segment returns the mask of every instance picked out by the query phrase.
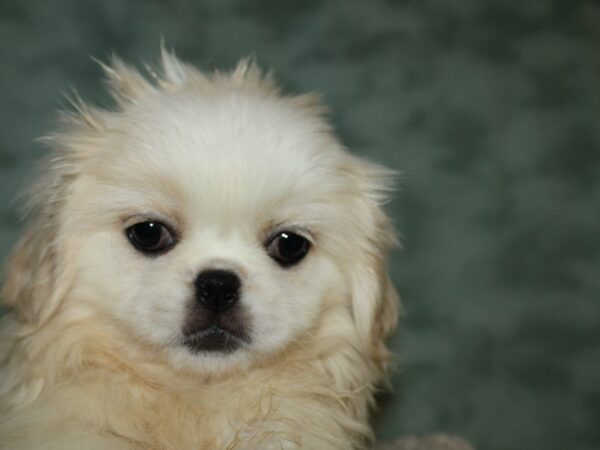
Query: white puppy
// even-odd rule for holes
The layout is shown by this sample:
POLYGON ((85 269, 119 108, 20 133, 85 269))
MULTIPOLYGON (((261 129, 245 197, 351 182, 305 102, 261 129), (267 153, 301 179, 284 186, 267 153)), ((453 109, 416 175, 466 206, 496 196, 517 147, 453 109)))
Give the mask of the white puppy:
POLYGON ((151 81, 117 60, 104 68, 117 106, 112 112, 79 105, 60 132, 48 137, 54 151, 31 197, 29 222, 9 261, 2 296, 10 312, 4 319, 0 340, 0 448, 5 449, 319 449, 358 449, 367 446, 372 436, 367 418, 376 387, 385 377, 388 352, 383 341, 396 324, 396 295, 387 275, 386 256, 395 236, 381 205, 390 186, 390 171, 349 155, 333 135, 315 95, 286 96, 250 61, 242 61, 233 72, 204 74, 163 51, 161 68, 151 81))

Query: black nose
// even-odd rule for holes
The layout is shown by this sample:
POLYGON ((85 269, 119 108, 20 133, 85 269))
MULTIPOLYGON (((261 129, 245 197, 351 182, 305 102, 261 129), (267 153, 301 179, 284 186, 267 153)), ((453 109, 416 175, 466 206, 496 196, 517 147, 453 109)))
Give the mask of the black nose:
POLYGON ((241 282, 239 278, 234 272, 223 270, 208 270, 200 273, 195 281, 196 294, 196 298, 199 303, 207 309, 216 312, 228 309, 235 305, 239 299, 239 293, 241 282))

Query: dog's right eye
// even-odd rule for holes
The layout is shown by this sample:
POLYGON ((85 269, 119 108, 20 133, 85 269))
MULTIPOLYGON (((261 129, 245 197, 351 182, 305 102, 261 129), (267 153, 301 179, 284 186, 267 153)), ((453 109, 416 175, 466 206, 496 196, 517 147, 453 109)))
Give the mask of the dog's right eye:
POLYGON ((142 253, 150 255, 155 255, 167 252, 175 245, 176 240, 172 233, 167 226, 160 222, 156 221, 145 221, 133 225, 126 229, 126 233, 129 240, 136 249, 142 253))

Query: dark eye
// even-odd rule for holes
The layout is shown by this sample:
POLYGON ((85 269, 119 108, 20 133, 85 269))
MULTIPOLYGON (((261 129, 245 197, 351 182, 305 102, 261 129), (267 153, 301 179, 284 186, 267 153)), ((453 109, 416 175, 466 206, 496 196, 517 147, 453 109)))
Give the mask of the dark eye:
POLYGON ((288 231, 284 231, 277 234, 270 242, 267 247, 268 254, 282 266, 286 267, 296 264, 304 258, 310 249, 310 242, 305 238, 297 234, 288 231))
POLYGON ((165 225, 156 221, 145 221, 133 225, 126 229, 127 236, 132 245, 140 252, 151 255, 163 253, 169 250, 175 245, 176 241, 173 235, 165 225))

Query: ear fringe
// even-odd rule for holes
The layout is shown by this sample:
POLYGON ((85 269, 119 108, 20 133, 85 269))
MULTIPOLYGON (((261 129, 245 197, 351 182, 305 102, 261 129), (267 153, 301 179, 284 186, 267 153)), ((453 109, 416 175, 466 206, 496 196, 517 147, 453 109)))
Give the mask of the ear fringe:
POLYGON ((79 139, 75 134, 63 133, 43 139, 55 149, 50 158, 46 159, 41 177, 31 187, 21 195, 23 212, 27 219, 27 228, 13 250, 7 262, 5 283, 2 288, 1 296, 6 305, 13 309, 20 320, 34 326, 41 326, 53 315, 60 305, 70 287, 72 277, 61 241, 60 228, 64 206, 73 182, 79 175, 81 160, 85 158, 85 153, 77 150, 78 145, 68 141, 79 139))
POLYGON ((390 354, 384 341, 395 328, 398 319, 399 303, 398 296, 388 274, 387 258, 391 249, 398 245, 398 240, 393 226, 382 208, 383 204, 388 201, 398 174, 384 167, 350 156, 350 164, 360 199, 357 208, 360 212, 357 220, 360 224, 363 236, 356 245, 357 256, 350 269, 352 292, 352 310, 357 330, 366 346, 372 361, 385 373, 390 354))
POLYGON ((65 295, 69 285, 65 269, 61 267, 56 250, 56 228, 51 224, 46 224, 43 216, 30 223, 29 227, 17 244, 8 261, 6 280, 2 290, 2 296, 5 304, 14 310, 18 318, 24 322, 33 325, 43 325, 52 315, 60 304, 65 295))
POLYGON ((368 162, 362 162, 363 178, 365 181, 364 189, 371 201, 380 206, 386 204, 391 198, 392 194, 396 191, 396 187, 401 176, 400 173, 389 168, 368 162))

